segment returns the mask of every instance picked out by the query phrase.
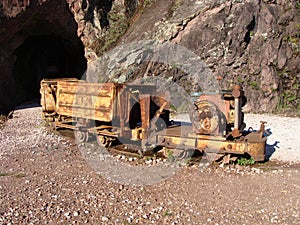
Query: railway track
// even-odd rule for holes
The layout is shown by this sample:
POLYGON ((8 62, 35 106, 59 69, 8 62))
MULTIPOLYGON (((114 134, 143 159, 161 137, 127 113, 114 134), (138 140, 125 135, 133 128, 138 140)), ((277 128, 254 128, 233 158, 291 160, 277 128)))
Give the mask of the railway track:
MULTIPOLYGON (((109 147, 100 147, 105 149, 114 157, 122 157, 126 162, 130 162, 129 158, 135 158, 135 163, 142 164, 149 160, 157 160, 161 162, 179 162, 188 166, 193 165, 201 163, 200 162, 220 164, 228 164, 235 161, 239 158, 237 156, 229 154, 224 154, 210 153, 200 152, 197 150, 188 150, 186 151, 182 150, 170 149, 166 148, 154 149, 150 149, 146 151, 142 151, 142 149, 140 146, 132 144, 123 144, 119 143, 113 145, 109 147)), ((57 131, 61 135, 70 138, 75 142, 74 131, 66 129, 61 129, 57 131)), ((97 142, 95 138, 91 137, 88 143, 94 145, 95 149, 99 148, 97 142)))

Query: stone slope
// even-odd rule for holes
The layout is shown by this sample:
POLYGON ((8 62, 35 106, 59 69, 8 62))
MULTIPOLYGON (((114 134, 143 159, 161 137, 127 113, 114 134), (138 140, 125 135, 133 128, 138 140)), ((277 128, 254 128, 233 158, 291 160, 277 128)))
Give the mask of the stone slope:
POLYGON ((300 61, 299 53, 300 45, 299 39, 300 23, 300 7, 296 0, 288 3, 284 1, 259 1, 255 0, 241 1, 221 1, 158 1, 152 5, 152 9, 142 14, 132 26, 125 37, 123 42, 141 39, 155 39, 161 42, 170 41, 185 47, 197 55, 203 60, 216 76, 222 76, 222 87, 228 87, 235 83, 241 83, 244 87, 249 100, 247 106, 248 111, 259 112, 271 112, 281 107, 299 109, 300 61), (159 12, 154 16, 156 9, 162 9, 162 5, 171 4, 169 11, 159 12), (156 19, 149 19, 149 14, 156 19), (139 32, 137 36, 137 27, 139 32))
MULTIPOLYGON (((248 0, 244 1, 234 0, 208 0, 204 1, 194 0, 187 1, 179 0, 118 0, 114 1, 86 0, 1 0, 0 5, 0 23, 1 27, 0 46, 0 111, 3 112, 21 100, 16 96, 16 87, 20 87, 14 76, 17 59, 15 50, 22 45, 27 38, 37 35, 56 35, 71 42, 73 46, 82 45, 84 49, 84 56, 88 61, 88 72, 101 71, 108 68, 96 62, 104 60, 100 56, 117 45, 119 51, 124 45, 142 40, 151 40, 155 43, 169 43, 178 44, 199 58, 212 73, 212 79, 218 76, 222 80, 220 84, 221 88, 228 88, 234 83, 239 83, 243 85, 249 100, 245 110, 255 112, 271 112, 282 109, 296 111, 300 109, 299 91, 300 83, 300 59, 299 55, 300 7, 299 2, 295 0, 287 2, 280 0, 248 0)), ((120 81, 154 75, 172 79, 188 91, 195 88, 194 74, 189 74, 173 65, 155 60, 149 64, 150 59, 140 60, 140 54, 135 55, 128 53, 129 57, 122 59, 118 59, 113 66, 111 61, 107 71, 109 79, 117 80, 121 76, 120 81)), ((74 70, 72 75, 81 78, 83 65, 80 69, 74 70)), ((184 62, 186 67, 192 67, 194 63, 184 62)), ((82 54, 79 50, 73 54, 82 54)), ((31 78, 34 83, 36 78, 31 78)))

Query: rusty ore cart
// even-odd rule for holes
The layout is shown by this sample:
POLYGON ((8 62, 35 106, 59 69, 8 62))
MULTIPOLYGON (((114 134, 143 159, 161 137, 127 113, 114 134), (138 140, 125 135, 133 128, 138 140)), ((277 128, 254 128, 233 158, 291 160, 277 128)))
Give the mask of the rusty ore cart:
POLYGON ((245 126, 241 109, 246 100, 243 91, 239 86, 235 86, 232 90, 220 91, 213 93, 193 93, 193 98, 195 110, 190 114, 192 125, 183 125, 177 122, 170 121, 170 113, 169 92, 158 93, 155 86, 149 85, 106 83, 90 83, 71 78, 69 79, 45 79, 41 81, 41 102, 44 119, 50 123, 54 128, 66 128, 74 130, 75 137, 78 142, 88 141, 90 136, 96 136, 97 142, 103 146, 110 146, 114 140, 118 139, 125 142, 135 143, 145 149, 152 147, 164 147, 182 150, 198 150, 207 154, 214 153, 214 160, 225 155, 239 155, 248 154, 256 161, 265 161, 265 154, 266 138, 264 134, 264 121, 257 133, 252 130, 245 131, 245 126))

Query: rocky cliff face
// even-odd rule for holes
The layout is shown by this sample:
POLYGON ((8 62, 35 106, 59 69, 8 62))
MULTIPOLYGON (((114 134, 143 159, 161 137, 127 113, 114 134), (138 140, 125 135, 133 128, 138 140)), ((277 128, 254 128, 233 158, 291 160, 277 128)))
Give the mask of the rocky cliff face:
POLYGON ((300 81, 299 33, 300 29, 300 5, 298 1, 264 0, 227 1, 223 0, 114 0, 1 0, 0 5, 0 111, 7 109, 23 100, 20 96, 32 97, 27 92, 33 89, 37 92, 39 80, 44 77, 75 76, 80 78, 88 65, 88 80, 96 79, 89 75, 96 71, 99 79, 107 78, 121 81, 132 80, 139 77, 162 76, 173 80, 187 90, 196 89, 195 74, 209 70, 210 79, 219 78, 219 86, 224 89, 235 83, 242 83, 249 100, 246 109, 256 112, 265 111, 269 112, 283 108, 300 109, 299 91, 300 81), (155 55, 148 54, 160 45, 165 45, 155 55), (201 68, 195 67, 195 58, 201 62, 201 68), (178 59, 182 65, 178 66, 172 58, 178 59))
POLYGON ((222 78, 221 87, 228 87, 235 83, 239 83, 243 85, 249 100, 246 109, 255 112, 269 112, 283 108, 300 109, 299 93, 300 87, 300 59, 299 55, 300 45, 300 5, 298 1, 260 1, 256 0, 238 1, 226 1, 222 0, 216 1, 178 1, 156 1, 148 12, 144 13, 129 30, 124 38, 125 42, 140 39, 153 39, 162 42, 169 41, 183 46, 199 56, 211 70, 214 75, 222 78), (154 15, 157 9, 164 10, 154 15))

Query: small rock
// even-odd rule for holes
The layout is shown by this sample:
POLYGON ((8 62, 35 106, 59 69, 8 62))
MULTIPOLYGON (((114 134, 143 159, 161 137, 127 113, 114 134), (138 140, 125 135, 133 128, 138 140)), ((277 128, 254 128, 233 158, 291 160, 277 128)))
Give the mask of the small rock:
POLYGON ((257 168, 252 168, 252 171, 258 174, 262 173, 261 172, 261 170, 257 168))
POLYGON ((123 190, 124 189, 124 185, 120 185, 119 187, 119 191, 123 190))
POLYGON ((70 212, 66 212, 65 214, 64 212, 64 216, 68 219, 70 219, 71 216, 69 215, 71 215, 70 212))
POLYGON ((148 159, 145 163, 149 165, 153 162, 152 161, 151 158, 149 161, 148 159))
POLYGON ((240 165, 236 164, 235 168, 239 170, 243 170, 245 168, 240 165))
POLYGON ((102 216, 102 221, 105 222, 109 220, 109 218, 105 216, 102 216))

